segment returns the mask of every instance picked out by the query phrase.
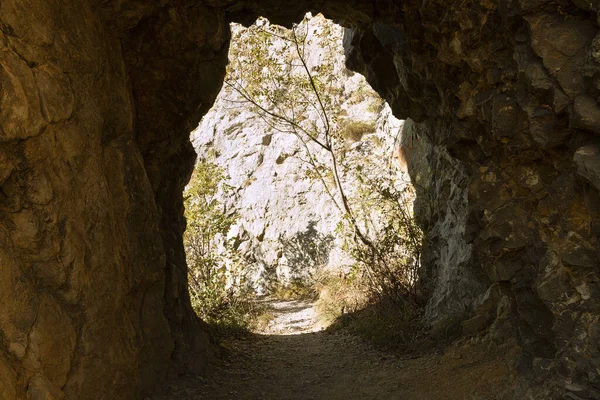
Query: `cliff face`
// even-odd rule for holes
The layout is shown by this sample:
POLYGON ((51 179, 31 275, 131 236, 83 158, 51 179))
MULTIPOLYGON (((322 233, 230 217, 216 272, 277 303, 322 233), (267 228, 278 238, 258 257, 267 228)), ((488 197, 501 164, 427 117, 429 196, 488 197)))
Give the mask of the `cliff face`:
POLYGON ((455 315, 469 318, 463 327, 468 331, 488 328, 494 341, 514 340, 521 352, 519 369, 527 373, 520 396, 598 398, 600 325, 598 240, 599 204, 600 63, 597 3, 582 0, 446 1, 302 1, 286 4, 269 0, 182 0, 138 1, 6 0, 0 3, 0 357, 0 398, 132 399, 144 394, 173 367, 201 371, 209 359, 209 338, 193 315, 187 298, 181 194, 196 157, 187 137, 217 96, 224 74, 229 34, 228 21, 250 22, 259 14, 281 24, 299 20, 305 11, 322 12, 355 30, 347 39, 348 61, 390 104, 396 118, 412 118, 405 152, 414 180, 419 176, 426 190, 419 194, 418 207, 424 228, 430 233, 425 277, 431 281, 430 320, 435 326, 455 315))
MULTIPOLYGON (((216 199, 230 212, 236 212, 238 218, 227 238, 234 241, 235 255, 230 255, 221 246, 225 264, 231 265, 242 264, 249 285, 259 293, 265 293, 277 287, 295 283, 310 285, 321 270, 348 272, 355 261, 343 250, 344 238, 337 233, 337 227, 342 221, 342 213, 333 200, 341 205, 339 192, 329 181, 327 189, 314 175, 314 167, 307 162, 311 156, 330 168, 329 153, 311 145, 310 156, 298 137, 291 132, 273 127, 273 121, 264 118, 232 86, 224 86, 212 108, 191 136, 199 159, 216 163, 226 170, 228 184, 235 189, 233 194, 219 194, 216 199)), ((328 118, 339 122, 341 136, 337 138, 339 158, 344 157, 342 176, 345 191, 351 194, 358 184, 354 171, 358 166, 378 177, 393 172, 398 185, 411 180, 399 170, 397 160, 392 160, 394 143, 400 140, 402 121, 396 119, 380 97, 368 85, 363 77, 346 69, 343 45, 343 28, 320 16, 312 16, 297 28, 298 32, 309 32, 303 49, 309 69, 318 75, 318 81, 327 83, 327 94, 332 97, 332 103, 339 104, 328 118)), ((254 54, 262 49, 248 44, 257 32, 236 25, 230 51, 237 55, 254 54)), ((270 47, 265 52, 278 55, 275 68, 286 70, 289 58, 297 62, 293 46, 285 51, 278 50, 286 44, 283 39, 272 37, 270 47)), ((242 68, 235 75, 245 75, 243 68, 235 63, 231 68, 242 68)), ((353 209, 359 205, 352 201, 353 209)))

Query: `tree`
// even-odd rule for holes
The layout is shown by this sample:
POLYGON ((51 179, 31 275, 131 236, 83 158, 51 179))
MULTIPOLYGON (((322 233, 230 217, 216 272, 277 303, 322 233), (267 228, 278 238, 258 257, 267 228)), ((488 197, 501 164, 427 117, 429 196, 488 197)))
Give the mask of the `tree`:
MULTIPOLYGON (((325 39, 332 36, 332 25, 327 25, 323 31, 312 29, 309 16, 300 24, 294 25, 290 31, 272 24, 261 18, 244 37, 244 47, 232 47, 225 84, 238 95, 230 101, 247 103, 273 130, 294 135, 305 150, 305 162, 309 167, 307 174, 321 183, 335 205, 343 213, 347 228, 339 232, 349 231, 353 244, 352 253, 365 270, 372 282, 372 287, 381 294, 392 295, 402 302, 415 298, 416 270, 419 264, 421 235, 404 200, 405 190, 396 190, 390 180, 383 175, 374 177, 362 177, 362 187, 351 196, 344 184, 344 176, 362 171, 354 171, 346 164, 344 144, 344 122, 340 115, 339 92, 343 87, 344 77, 334 73, 331 59, 341 46, 334 47, 329 39, 320 41, 328 47, 323 53, 331 58, 317 62, 310 57, 308 37, 317 35, 325 39), (376 207, 380 213, 386 213, 388 223, 375 226, 370 214, 374 211, 367 206, 376 207)), ((233 37, 243 34, 241 30, 236 30, 233 37)))

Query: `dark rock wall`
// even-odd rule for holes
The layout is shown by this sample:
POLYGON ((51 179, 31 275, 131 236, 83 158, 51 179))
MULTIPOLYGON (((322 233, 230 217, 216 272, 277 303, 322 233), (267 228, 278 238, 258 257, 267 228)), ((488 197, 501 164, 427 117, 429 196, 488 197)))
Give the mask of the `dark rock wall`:
POLYGON ((145 172, 143 158, 135 142, 133 101, 119 41, 107 32, 97 13, 88 2, 62 0, 54 2, 10 0, 0 3, 0 81, 1 85, 0 200, 0 399, 90 398, 133 398, 137 394, 139 378, 165 376, 160 364, 169 362, 173 344, 163 309, 165 252, 162 243, 152 188, 145 172))
POLYGON ((209 338, 192 312, 187 295, 185 257, 180 239, 184 228, 181 193, 196 157, 187 136, 214 100, 222 84, 229 33, 223 12, 179 2, 150 2, 96 2, 9 0, 0 2, 0 399, 135 399, 150 391, 170 371, 204 371, 210 356, 209 338))
POLYGON ((304 2, 203 0, 118 1, 92 0, 2 0, 0 8, 0 399, 130 399, 142 396, 171 371, 204 371, 211 354, 209 338, 189 307, 181 234, 184 228, 181 194, 195 159, 187 135, 210 106, 222 83, 229 34, 227 20, 250 22, 259 14, 288 25, 308 10, 321 11, 355 29, 348 39, 349 65, 366 76, 391 105, 396 116, 412 118, 404 150, 420 191, 417 212, 429 235, 423 275, 430 297, 427 314, 433 326, 463 319, 465 333, 487 329, 490 338, 501 343, 513 340, 522 351, 518 366, 529 378, 520 390, 520 397, 561 398, 565 390, 581 398, 598 397, 600 325, 598 238, 600 223, 599 109, 597 103, 600 87, 597 3, 585 0, 335 1, 304 2))
POLYGON ((358 29, 347 36, 349 66, 367 76, 374 87, 390 102, 397 116, 413 118, 406 126, 408 140, 402 145, 419 191, 417 214, 429 234, 423 276, 429 295, 428 313, 431 323, 443 325, 462 314, 464 332, 471 333, 490 327, 489 337, 501 341, 515 340, 522 351, 518 366, 531 380, 519 387, 518 396, 541 398, 563 398, 566 392, 584 398, 600 397, 600 310, 598 230, 598 149, 600 69, 597 3, 579 1, 472 1, 450 2, 406 2, 396 23, 358 29))
POLYGON ((178 370, 199 373, 206 369, 210 346, 206 333, 191 307, 188 295, 186 262, 182 239, 185 226, 182 192, 190 177, 196 158, 196 154, 189 140, 189 133, 196 128, 201 117, 210 109, 218 94, 224 77, 230 33, 224 13, 208 7, 184 2, 172 2, 169 6, 141 21, 122 39, 123 53, 131 81, 131 85, 136 106, 136 141, 144 159, 145 170, 153 190, 158 210, 161 234, 166 254, 165 277, 165 314, 171 327, 171 333, 175 343, 173 357, 178 370))

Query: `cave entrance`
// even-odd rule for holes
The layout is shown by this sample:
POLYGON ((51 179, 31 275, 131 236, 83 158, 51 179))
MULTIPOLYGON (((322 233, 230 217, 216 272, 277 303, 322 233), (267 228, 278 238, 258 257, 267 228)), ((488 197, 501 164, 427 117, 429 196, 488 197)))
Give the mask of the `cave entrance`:
POLYGON ((386 102, 369 86, 364 77, 345 68, 344 29, 320 15, 307 14, 303 21, 289 29, 277 26, 262 18, 248 28, 233 23, 229 65, 225 84, 214 106, 191 136, 198 158, 194 173, 186 191, 187 230, 184 237, 189 269, 189 290, 193 306, 200 317, 218 327, 250 328, 263 333, 304 333, 322 329, 349 312, 367 307, 375 298, 414 303, 421 241, 421 234, 412 217, 414 194, 399 145, 403 122, 395 118, 386 102))

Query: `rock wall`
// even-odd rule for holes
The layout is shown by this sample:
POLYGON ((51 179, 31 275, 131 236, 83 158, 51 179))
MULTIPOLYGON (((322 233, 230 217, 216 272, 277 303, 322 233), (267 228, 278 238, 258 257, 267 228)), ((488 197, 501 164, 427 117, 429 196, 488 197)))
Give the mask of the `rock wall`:
MULTIPOLYGON (((143 157, 145 171, 153 192, 158 214, 160 231, 166 257, 164 265, 164 312, 169 324, 174 345, 171 357, 177 372, 204 372, 208 366, 211 347, 204 327, 191 308, 187 285, 187 269, 182 237, 185 227, 182 192, 190 177, 196 155, 189 139, 189 132, 195 128, 199 119, 210 109, 222 85, 227 57, 230 32, 224 13, 204 5, 185 2, 173 2, 170 6, 141 21, 121 39, 124 60, 130 77, 130 83, 136 106, 136 143, 143 157)), ((158 364, 159 371, 165 367, 158 364)))
POLYGON ((229 20, 249 22, 260 14, 282 24, 300 20, 305 11, 321 11, 355 30, 348 40, 349 65, 366 76, 399 118, 411 118, 422 149, 433 148, 432 165, 455 167, 460 176, 422 174, 434 212, 422 214, 423 225, 432 232, 426 275, 432 277, 431 322, 445 319, 463 305, 468 331, 488 328, 495 341, 515 340, 521 351, 519 369, 527 374, 517 398, 597 398, 600 385, 599 354, 598 232, 600 211, 597 135, 600 131, 598 2, 586 0, 347 1, 341 0, 282 2, 270 0, 177 0, 141 1, 5 0, 0 3, 0 343, 0 397, 10 399, 132 399, 144 394, 174 366, 201 370, 209 358, 208 338, 191 312, 185 288, 185 267, 180 235, 183 229, 181 193, 195 159, 186 137, 215 98, 224 72, 229 20), (454 271, 468 271, 459 279, 446 279, 454 271), (442 298, 452 298, 452 307, 444 311, 442 298))
POLYGON ((427 293, 426 320, 437 330, 451 329, 453 325, 465 319, 479 302, 490 284, 485 272, 481 271, 474 259, 474 247, 470 237, 473 233, 470 229, 468 194, 466 188, 469 178, 467 170, 461 162, 451 155, 445 145, 436 140, 435 136, 449 135, 449 127, 441 125, 432 130, 409 119, 405 123, 401 146, 401 151, 407 161, 408 169, 418 194, 414 207, 417 221, 426 232, 420 275, 423 292, 427 293))
MULTIPOLYGON (((219 193, 216 198, 230 212, 235 212, 238 218, 226 238, 234 241, 235 252, 231 254, 220 239, 222 260, 234 270, 242 263, 245 280, 260 295, 290 284, 311 285, 321 271, 347 272, 355 262, 344 249, 344 238, 335 232, 342 219, 342 212, 338 209, 331 196, 340 204, 339 192, 328 182, 330 194, 314 175, 313 167, 308 164, 309 156, 301 141, 292 133, 273 127, 272 121, 266 120, 231 87, 225 85, 214 105, 191 136, 199 159, 216 163, 226 171, 227 181, 234 193, 219 193)), ((337 106, 328 117, 340 127, 335 129, 338 156, 344 156, 342 176, 345 190, 349 195, 358 184, 354 171, 358 166, 375 177, 394 171, 398 186, 410 181, 407 173, 398 169, 397 162, 392 163, 392 150, 401 133, 402 121, 396 119, 379 95, 372 90, 361 75, 346 69, 343 45, 343 28, 320 16, 312 16, 298 27, 298 32, 308 32, 304 50, 308 67, 320 82, 327 82, 327 92, 337 106), (360 137, 351 137, 354 128, 360 137)), ((233 54, 254 54, 261 49, 247 47, 256 31, 234 26, 234 39, 231 44, 233 54)), ((273 36, 270 54, 279 54, 278 62, 285 66, 287 54, 295 55, 293 46, 286 52, 275 52, 286 42, 273 36)), ((311 154, 326 166, 330 166, 328 153, 310 144, 311 154)), ((243 66, 236 63, 229 68, 241 68, 232 76, 244 75, 243 66)), ((351 202, 353 209, 363 216, 356 202, 351 202)))
POLYGON ((181 233, 184 229, 181 195, 195 156, 186 136, 217 96, 224 72, 229 32, 223 12, 177 3, 168 8, 159 8, 167 3, 120 2, 116 5, 95 2, 10 0, 0 3, 0 126, 0 395, 1 399, 133 399, 148 393, 157 381, 164 379, 171 366, 199 371, 208 367, 209 341, 189 307, 181 233))
POLYGON ((503 342, 515 340, 522 352, 517 365, 527 377, 517 389, 518 398, 594 398, 600 396, 598 273, 598 194, 595 172, 597 157, 599 66, 596 50, 598 39, 597 7, 590 2, 560 2, 534 1, 439 3, 433 1, 405 8, 395 26, 379 24, 352 32, 346 39, 350 67, 366 75, 371 83, 391 104, 396 116, 412 118, 405 137, 414 139, 403 146, 419 192, 418 205, 420 218, 429 235, 423 275, 431 282, 428 315, 433 325, 444 325, 462 314, 464 332, 473 333, 489 327, 489 338, 503 342))

